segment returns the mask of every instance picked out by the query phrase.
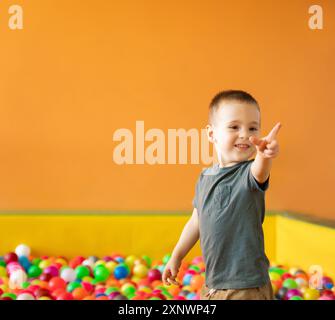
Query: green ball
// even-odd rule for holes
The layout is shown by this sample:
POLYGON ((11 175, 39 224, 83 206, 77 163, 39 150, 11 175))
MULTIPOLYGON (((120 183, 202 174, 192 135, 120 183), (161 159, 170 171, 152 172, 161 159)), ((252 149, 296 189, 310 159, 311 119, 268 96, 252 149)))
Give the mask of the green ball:
POLYGON ((81 283, 80 283, 76 281, 72 281, 74 282, 70 282, 67 286, 67 289, 65 289, 69 292, 73 292, 72 291, 77 288, 81 288, 82 287, 81 283))
POLYGON ((294 280, 290 278, 289 278, 284 281, 282 286, 288 289, 294 289, 298 288, 298 286, 295 280, 294 280))
POLYGON ((171 257, 171 254, 166 254, 163 258, 163 264, 167 264, 171 257))
POLYGON ((0 266, 6 267, 6 265, 5 261, 1 260, 0 261, 0 266))
POLYGON ((160 298, 156 297, 150 297, 149 300, 162 300, 160 298))
POLYGON ((187 269, 192 270, 193 270, 197 272, 200 272, 200 268, 199 267, 195 265, 192 265, 187 269))
POLYGON ((40 265, 39 264, 42 260, 43 259, 37 258, 36 258, 32 260, 32 264, 36 266, 40 265))
POLYGON ((95 268, 94 269, 94 274, 95 280, 100 281, 98 282, 103 282, 107 280, 108 279, 110 275, 110 272, 105 266, 101 265, 100 265, 95 268))
POLYGON ((29 287, 30 285, 30 283, 28 282, 23 282, 22 284, 22 288, 25 289, 29 287))
POLYGON ((130 295, 135 295, 136 289, 134 286, 130 285, 128 286, 124 289, 122 290, 122 294, 123 294, 128 297, 130 295))
POLYGON ((150 269, 152 262, 152 261, 150 257, 146 255, 143 255, 142 258, 146 263, 147 267, 149 267, 150 269))
POLYGON ((13 300, 16 300, 16 295, 12 293, 6 293, 2 294, 1 298, 9 297, 13 300))
POLYGON ((287 273, 287 270, 282 269, 278 267, 270 267, 268 271, 271 272, 275 272, 279 274, 281 276, 285 273, 287 273))
POLYGON ((125 296, 130 300, 137 295, 135 294, 130 294, 125 296))
POLYGON ((77 279, 81 279, 90 275, 90 270, 85 266, 79 265, 81 266, 77 266, 75 270, 77 278, 77 279))
POLYGON ((304 300, 302 297, 298 296, 293 296, 288 300, 304 300))
POLYGON ((28 277, 30 278, 34 278, 39 277, 42 273, 42 269, 39 267, 35 265, 33 265, 29 267, 28 272, 28 277))

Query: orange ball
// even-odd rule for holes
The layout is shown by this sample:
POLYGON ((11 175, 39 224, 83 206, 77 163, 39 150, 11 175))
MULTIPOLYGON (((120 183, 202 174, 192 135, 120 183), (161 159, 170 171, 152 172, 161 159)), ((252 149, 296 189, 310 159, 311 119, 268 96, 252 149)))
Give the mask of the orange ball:
POLYGON ((108 300, 108 297, 106 296, 100 296, 95 299, 97 300, 108 300))
POLYGON ((74 299, 78 300, 82 300, 83 299, 89 295, 89 293, 83 288, 77 287, 79 288, 77 288, 72 291, 72 296, 73 294, 74 299))
POLYGON ((194 275, 191 279, 190 284, 191 288, 195 291, 196 291, 200 290, 203 285, 205 280, 203 276, 199 275, 194 275))

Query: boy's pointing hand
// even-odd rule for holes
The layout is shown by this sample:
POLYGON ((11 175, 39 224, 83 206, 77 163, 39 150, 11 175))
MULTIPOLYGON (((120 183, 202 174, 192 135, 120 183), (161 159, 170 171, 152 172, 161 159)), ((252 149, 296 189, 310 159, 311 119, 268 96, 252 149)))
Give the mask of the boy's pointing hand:
POLYGON ((278 155, 279 151, 279 145, 276 139, 276 137, 281 127, 281 123, 277 123, 266 137, 262 138, 261 139, 254 136, 249 137, 249 141, 254 145, 255 145, 257 152, 258 155, 264 158, 274 158, 278 155))

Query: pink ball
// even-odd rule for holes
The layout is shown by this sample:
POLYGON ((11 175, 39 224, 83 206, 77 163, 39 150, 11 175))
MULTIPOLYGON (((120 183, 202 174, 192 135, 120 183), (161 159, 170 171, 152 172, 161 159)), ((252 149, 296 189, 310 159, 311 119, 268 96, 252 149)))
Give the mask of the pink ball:
POLYGON ((285 299, 288 300, 292 297, 294 296, 298 296, 302 297, 302 295, 300 291, 301 290, 295 289, 291 289, 289 290, 288 290, 286 294, 285 299))
POLYGON ((150 282, 152 282, 156 280, 161 280, 162 274, 161 276, 161 272, 157 269, 152 269, 150 270, 149 271, 147 277, 150 282))
POLYGON ((48 266, 50 267, 46 267, 43 272, 43 273, 48 274, 49 274, 53 277, 58 277, 59 275, 59 271, 57 267, 53 266, 48 266))

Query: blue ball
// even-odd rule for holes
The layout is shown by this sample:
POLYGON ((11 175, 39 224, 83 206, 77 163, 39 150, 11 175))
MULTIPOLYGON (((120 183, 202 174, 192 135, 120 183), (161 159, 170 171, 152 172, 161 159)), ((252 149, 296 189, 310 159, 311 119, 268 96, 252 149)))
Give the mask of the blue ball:
POLYGON ((190 285, 191 280, 193 275, 191 274, 186 274, 183 278, 183 285, 190 285))
POLYGON ((114 260, 118 262, 119 263, 125 262, 123 261, 125 260, 121 257, 116 257, 114 260))
POLYGON ((193 298, 197 295, 196 294, 191 292, 192 293, 187 294, 186 299, 190 300, 195 299, 193 298))
POLYGON ((20 256, 18 260, 19 264, 24 268, 27 273, 28 271, 28 270, 32 264, 31 263, 28 258, 29 257, 24 256, 20 256))
POLYGON ((117 266, 116 268, 115 266, 114 273, 114 277, 117 279, 122 279, 127 277, 128 275, 128 271, 126 267, 122 266, 117 266))

